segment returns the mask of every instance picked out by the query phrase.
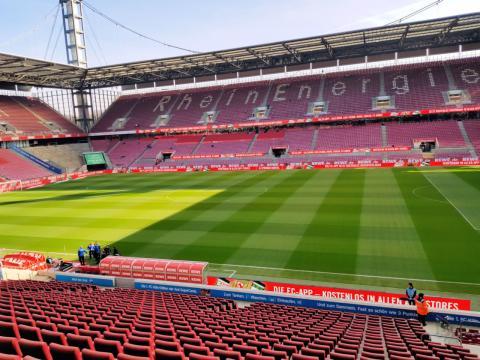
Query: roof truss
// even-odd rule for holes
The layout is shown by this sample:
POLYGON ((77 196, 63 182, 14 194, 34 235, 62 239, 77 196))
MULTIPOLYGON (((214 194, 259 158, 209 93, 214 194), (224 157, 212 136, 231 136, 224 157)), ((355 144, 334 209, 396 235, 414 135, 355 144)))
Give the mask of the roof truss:
POLYGON ((438 19, 387 26, 279 42, 191 55, 82 69, 67 65, 4 54, 0 54, 0 82, 11 82, 21 84, 75 89, 85 87, 107 87, 164 80, 170 80, 261 69, 271 67, 277 67, 378 54, 391 53, 397 51, 480 42, 480 13, 467 14, 438 19))

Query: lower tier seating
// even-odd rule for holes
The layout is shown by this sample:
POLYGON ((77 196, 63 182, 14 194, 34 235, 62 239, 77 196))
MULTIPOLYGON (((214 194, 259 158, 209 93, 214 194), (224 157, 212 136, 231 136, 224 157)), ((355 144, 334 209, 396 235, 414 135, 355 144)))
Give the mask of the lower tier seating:
POLYGON ((24 158, 10 150, 6 149, 0 149, 0 177, 12 180, 25 180, 49 176, 54 175, 47 170, 24 158))
POLYGON ((101 289, 94 286, 53 282, 17 281, 1 281, 0 286, 0 359, 17 359, 28 356, 38 359, 129 359, 133 360, 168 359, 224 360, 229 359, 273 360, 280 359, 309 360, 322 359, 349 360, 362 359, 369 360, 392 359, 396 360, 419 359, 423 360, 460 359, 472 360, 479 358, 461 346, 445 345, 429 341, 425 331, 418 321, 378 316, 371 316, 341 312, 256 303, 239 309, 233 301, 202 296, 183 295, 125 289, 101 289))
MULTIPOLYGON (((253 163, 254 158, 264 158, 262 163, 295 162, 292 158, 302 155, 303 161, 355 161, 352 156, 345 155, 344 159, 322 157, 318 155, 304 156, 299 152, 318 151, 324 154, 333 153, 341 154, 346 150, 355 150, 357 158, 365 150, 377 148, 412 147, 418 140, 435 142, 437 147, 436 151, 438 159, 446 159, 450 157, 456 159, 473 158, 457 121, 427 121, 407 123, 387 122, 383 126, 377 123, 353 126, 313 126, 263 130, 256 134, 245 132, 238 132, 218 134, 194 135, 159 136, 155 138, 125 139, 120 141, 92 140, 92 147, 98 151, 108 151, 112 164, 117 167, 125 167, 165 165, 178 166, 245 164, 253 163), (282 150, 287 154, 279 159, 273 156, 275 150, 282 150), (172 160, 163 163, 166 152, 172 160), (251 155, 231 158, 234 154, 251 155)), ((465 121, 465 130, 473 145, 480 149, 480 142, 478 132, 480 120, 465 121)), ((395 151, 387 152, 383 158, 392 160, 423 159, 419 149, 407 157, 395 151)), ((370 153, 361 160, 382 160, 380 153, 370 153)))

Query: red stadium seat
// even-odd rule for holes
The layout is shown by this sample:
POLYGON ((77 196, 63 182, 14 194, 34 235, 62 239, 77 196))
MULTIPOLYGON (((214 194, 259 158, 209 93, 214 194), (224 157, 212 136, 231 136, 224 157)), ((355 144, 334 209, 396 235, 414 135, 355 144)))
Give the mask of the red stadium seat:
POLYGON ((16 338, 0 336, 0 353, 21 356, 22 354, 20 347, 16 338))
POLYGON ((83 336, 87 336, 91 338, 93 340, 102 336, 102 333, 99 331, 89 330, 79 329, 79 335, 83 336))
POLYGON ((22 360, 22 357, 18 355, 16 355, 0 353, 0 360, 22 360))
POLYGON ((62 345, 67 345, 67 341, 66 337, 63 333, 56 331, 52 331, 44 329, 43 329, 39 332, 41 332, 42 338, 47 344, 56 343, 62 345))
POLYGON ((219 358, 215 356, 208 355, 204 355, 193 353, 192 352, 189 356, 189 360, 219 360, 219 358))
POLYGON ((96 351, 107 352, 111 353, 116 357, 118 354, 123 352, 123 350, 122 346, 119 341, 112 340, 100 339, 98 339, 98 338, 94 340, 94 347, 96 351))
POLYGON ((182 352, 178 352, 160 349, 155 349, 155 359, 158 360, 185 360, 185 358, 182 352))
POLYGON ((292 355, 291 360, 316 360, 319 358, 310 356, 299 354, 298 354, 297 353, 292 355))
POLYGON ((105 352, 101 352, 93 350, 87 349, 83 349, 82 352, 82 356, 83 360, 115 360, 115 358, 112 353, 105 352))
POLYGON ((155 348, 160 349, 171 351, 181 351, 181 347, 179 343, 175 342, 164 341, 160 340, 155 340, 155 348))
POLYGON ((259 355, 248 353, 245 357, 246 360, 275 360, 275 357, 271 356, 261 355, 259 355))
POLYGON ((287 360, 288 358, 288 356, 286 352, 268 349, 262 349, 261 352, 262 355, 269 356, 275 358, 275 360, 287 360))
POLYGON ((318 360, 322 360, 326 358, 326 352, 322 350, 305 348, 301 350, 301 354, 317 358, 318 360))
POLYGON ((125 343, 123 347, 123 352, 126 354, 136 356, 151 357, 152 355, 152 350, 151 346, 136 345, 134 344, 129 343, 125 343))
POLYGON ((240 360, 243 358, 241 353, 236 351, 232 351, 219 349, 215 349, 213 354, 222 360, 240 360))
POLYGON ((117 360, 149 360, 153 359, 151 357, 147 357, 131 355, 123 353, 122 353, 118 355, 117 360))
POLYGON ((82 356, 80 351, 79 348, 72 346, 67 346, 54 343, 53 343, 51 344, 50 345, 50 352, 54 360, 82 360, 82 356))
POLYGON ((49 347, 45 342, 41 341, 35 341, 24 339, 19 339, 19 345, 22 352, 23 356, 31 356, 34 358, 46 360, 52 360, 52 356, 51 356, 49 347))
POLYGON ((20 338, 19 331, 17 325, 14 323, 9 323, 2 321, 0 321, 0 336, 20 338))
POLYGON ((78 335, 72 334, 67 334, 67 341, 69 346, 73 346, 77 347, 81 350, 86 349, 94 350, 94 344, 91 337, 87 336, 78 335))

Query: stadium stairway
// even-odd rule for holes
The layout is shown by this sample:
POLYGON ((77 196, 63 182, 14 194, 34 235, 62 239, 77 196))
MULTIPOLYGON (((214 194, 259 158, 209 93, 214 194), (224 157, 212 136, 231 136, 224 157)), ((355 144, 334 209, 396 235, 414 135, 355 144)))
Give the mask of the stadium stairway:
MULTIPOLYGON (((142 159, 144 154, 149 150, 149 147, 147 145, 138 155, 127 167, 131 167, 132 166, 142 159)), ((154 140, 153 142, 149 144, 150 147, 155 145, 153 144, 155 144, 157 140, 154 140)))
POLYGON ((191 155, 195 155, 203 143, 206 137, 204 136, 202 136, 202 138, 200 140, 197 144, 192 151, 191 155))
POLYGON ((32 154, 17 146, 10 143, 8 148, 16 153, 20 156, 32 162, 48 171, 52 173, 58 174, 62 174, 63 173, 65 169, 57 166, 54 164, 49 163, 32 154))
POLYGON ((45 146, 38 146, 25 148, 24 150, 48 163, 55 164, 69 172, 77 171, 83 164, 82 157, 82 153, 90 151, 89 143, 79 143, 77 144, 69 144, 45 146))
POLYGON ((461 133, 464 139, 466 145, 470 153, 473 158, 477 158, 478 156, 470 138, 465 128, 463 121, 458 121, 457 123, 461 133))
POLYGON ((258 137, 258 133, 256 133, 252 139, 247 149, 247 153, 250 153, 255 144, 256 141, 258 137))
POLYGON ((316 147, 318 140, 319 129, 315 129, 312 139, 311 143, 310 150, 314 150, 316 147))

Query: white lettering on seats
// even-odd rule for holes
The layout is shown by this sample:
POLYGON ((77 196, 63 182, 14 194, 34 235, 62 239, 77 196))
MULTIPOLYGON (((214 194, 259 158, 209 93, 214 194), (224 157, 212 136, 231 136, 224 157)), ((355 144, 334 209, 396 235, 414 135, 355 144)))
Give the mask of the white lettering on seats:
POLYGON ((461 73, 461 77, 463 81, 469 84, 474 84, 478 83, 480 79, 480 75, 479 74, 476 70, 466 68, 468 69, 464 69, 461 73))
POLYGON ((229 97, 226 103, 226 106, 229 106, 231 102, 232 101, 235 94, 237 90, 238 89, 233 89, 229 96, 229 97))
POLYGON ((430 69, 432 68, 427 68, 427 73, 429 81, 431 87, 435 87, 436 86, 432 70, 430 69))
POLYGON ((305 97, 306 99, 310 99, 311 93, 311 86, 307 85, 301 85, 298 94, 297 99, 300 100, 303 96, 304 91, 306 91, 306 95, 305 97))
POLYGON ((184 110, 188 110, 189 107, 192 101, 190 94, 185 94, 183 98, 177 107, 177 110, 180 110, 182 107, 183 105, 184 109, 184 110))
POLYGON ((409 89, 408 76, 406 75, 398 75, 393 78, 392 83, 392 90, 394 90, 396 94, 402 95, 405 94, 409 93, 409 89))
POLYGON ((363 78, 362 81, 362 92, 363 94, 366 93, 367 89, 367 84, 371 82, 371 79, 369 78, 363 78))
POLYGON ((332 94, 336 96, 339 96, 343 95, 346 91, 346 85, 344 82, 338 81, 334 83, 332 87, 332 94))
POLYGON ((206 95, 201 101, 199 106, 201 107, 199 108, 205 108, 209 106, 213 100, 213 96, 211 95, 206 95))
POLYGON ((289 84, 281 84, 277 85, 273 100, 273 101, 277 102, 281 101, 285 101, 287 99, 282 95, 285 95, 286 91, 286 88, 288 88, 289 84))
POLYGON ((259 94, 258 92, 254 90, 251 90, 249 91, 244 104, 248 104, 251 97, 253 97, 253 101, 250 103, 255 104, 256 102, 259 94))
POLYGON ((153 110, 153 112, 156 112, 160 107, 160 111, 163 112, 165 111, 165 106, 171 100, 171 96, 169 95, 165 96, 162 96, 158 103, 153 110))

